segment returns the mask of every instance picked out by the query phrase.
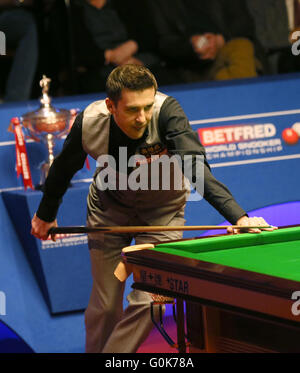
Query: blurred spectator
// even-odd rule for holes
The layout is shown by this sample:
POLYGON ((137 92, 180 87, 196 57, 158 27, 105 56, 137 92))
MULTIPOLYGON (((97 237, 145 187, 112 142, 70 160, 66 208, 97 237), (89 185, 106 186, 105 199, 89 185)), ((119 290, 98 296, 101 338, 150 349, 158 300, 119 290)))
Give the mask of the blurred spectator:
MULTIPOLYGON (((75 68, 79 77, 80 93, 87 92, 97 92, 104 90, 107 77, 114 67, 123 64, 132 63, 144 65, 151 69, 160 63, 156 55, 150 51, 145 50, 129 33, 126 26, 121 18, 113 1, 111 0, 72 0, 71 5, 72 29, 73 38, 72 43, 75 56, 75 68)), ((119 2, 119 7, 121 14, 123 9, 119 2)), ((130 9, 130 3, 124 2, 130 9)))
POLYGON ((291 40, 291 34, 300 27, 299 4, 299 0, 247 0, 248 7, 249 11, 252 15, 255 22, 256 34, 261 43, 266 50, 271 69, 271 73, 284 73, 300 71, 300 65, 299 56, 294 56, 291 49, 291 44, 294 40, 291 40))
POLYGON ((152 21, 148 0, 130 0, 126 1, 122 0, 112 0, 113 5, 117 12, 128 33, 129 38, 137 41, 139 48, 139 54, 142 55, 146 66, 154 73, 159 85, 171 84, 176 82, 176 76, 166 68, 163 60, 159 57, 158 40, 154 37, 153 24, 153 19, 152 21))
MULTIPOLYGON (((218 26, 226 41, 228 41, 239 38, 245 38, 251 41, 254 47, 256 69, 259 74, 263 74, 268 73, 269 69, 266 52, 260 41, 256 35, 254 19, 248 9, 247 0, 211 0, 209 4, 209 12, 212 19, 218 26)), ((186 3, 189 4, 190 0, 186 3)), ((196 1, 192 0, 192 3, 196 1)))
POLYGON ((155 33, 159 46, 160 53, 166 61, 169 67, 176 68, 184 82, 204 80, 220 80, 237 78, 254 77, 257 73, 253 44, 248 38, 249 31, 244 32, 251 23, 251 18, 246 12, 246 8, 241 6, 237 0, 232 6, 237 6, 237 10, 232 10, 228 2, 216 1, 190 0, 186 1, 180 0, 149 0, 155 33), (241 18, 239 27, 233 28, 237 15, 241 18), (226 10, 233 11, 234 15, 233 19, 226 14, 226 10), (225 32, 227 28, 232 29, 232 33, 225 32), (242 32, 237 31, 242 28, 242 32))
POLYGON ((4 96, 4 101, 20 101, 30 99, 32 84, 34 79, 38 58, 38 38, 36 25, 34 17, 31 11, 33 4, 33 0, 25 0, 21 1, 9 0, 0 0, 0 30, 5 33, 7 50, 12 51, 13 57, 12 65, 10 69, 8 77, 6 80, 6 86, 4 96))

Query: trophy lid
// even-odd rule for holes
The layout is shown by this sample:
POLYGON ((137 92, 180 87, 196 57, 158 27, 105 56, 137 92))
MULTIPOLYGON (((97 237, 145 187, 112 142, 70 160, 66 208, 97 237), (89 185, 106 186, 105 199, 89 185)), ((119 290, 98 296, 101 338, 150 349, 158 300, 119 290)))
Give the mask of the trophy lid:
POLYGON ((36 132, 42 132, 51 133, 59 131, 65 130, 69 120, 70 116, 70 111, 65 109, 55 109, 51 104, 51 99, 48 94, 51 80, 44 75, 40 82, 40 86, 42 87, 42 96, 40 100, 41 104, 40 108, 34 111, 26 113, 22 117, 23 125, 29 129, 33 129, 35 133, 36 132))

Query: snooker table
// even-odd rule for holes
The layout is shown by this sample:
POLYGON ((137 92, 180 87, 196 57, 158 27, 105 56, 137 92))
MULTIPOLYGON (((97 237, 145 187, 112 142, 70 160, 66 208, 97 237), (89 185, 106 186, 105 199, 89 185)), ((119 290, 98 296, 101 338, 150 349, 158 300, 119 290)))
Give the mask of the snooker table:
POLYGON ((258 234, 246 233, 235 235, 220 235, 209 237, 160 243, 149 249, 125 252, 123 254, 124 261, 132 267, 134 280, 133 287, 142 290, 175 298, 179 313, 186 316, 180 317, 181 323, 177 323, 179 352, 185 352, 188 345, 190 352, 300 352, 300 281, 300 226, 291 226, 272 231, 265 231, 258 234), (294 291, 299 291, 292 297, 294 291))

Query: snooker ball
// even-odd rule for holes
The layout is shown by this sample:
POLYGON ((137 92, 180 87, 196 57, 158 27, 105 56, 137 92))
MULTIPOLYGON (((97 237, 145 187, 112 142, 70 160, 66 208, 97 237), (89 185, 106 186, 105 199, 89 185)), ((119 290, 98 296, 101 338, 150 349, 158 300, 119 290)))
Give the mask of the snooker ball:
POLYGON ((297 123, 294 123, 292 127, 291 127, 298 135, 300 138, 300 122, 295 122, 297 123))
POLYGON ((289 145, 294 145, 298 142, 299 138, 299 137, 296 131, 290 128, 287 128, 282 131, 282 137, 285 143, 289 145))

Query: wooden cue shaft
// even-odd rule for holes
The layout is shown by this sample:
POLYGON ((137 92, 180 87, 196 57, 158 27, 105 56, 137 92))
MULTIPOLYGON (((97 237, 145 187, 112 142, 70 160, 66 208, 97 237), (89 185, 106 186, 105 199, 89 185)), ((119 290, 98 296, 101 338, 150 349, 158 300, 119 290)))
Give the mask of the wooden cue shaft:
POLYGON ((110 233, 129 233, 148 232, 171 231, 182 231, 205 230, 224 230, 228 228, 237 229, 250 229, 257 228, 261 229, 266 228, 273 228, 270 226, 246 226, 228 225, 224 226, 206 225, 201 225, 197 226, 115 226, 93 227, 78 226, 62 227, 54 227, 49 230, 48 234, 60 234, 91 233, 95 232, 110 233))

